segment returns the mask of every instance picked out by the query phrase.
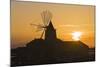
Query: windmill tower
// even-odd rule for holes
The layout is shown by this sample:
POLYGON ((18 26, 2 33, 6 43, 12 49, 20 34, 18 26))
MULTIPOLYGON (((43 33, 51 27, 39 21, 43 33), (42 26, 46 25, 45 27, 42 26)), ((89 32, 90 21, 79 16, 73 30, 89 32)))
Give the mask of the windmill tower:
POLYGON ((45 40, 55 40, 56 38, 56 31, 53 26, 52 22, 50 21, 49 25, 48 26, 45 31, 45 40))
POLYGON ((36 26, 37 26, 38 30, 41 31, 42 29, 42 32, 40 38, 43 38, 43 35, 45 35, 45 40, 52 40, 56 39, 56 30, 55 30, 51 21, 52 17, 52 13, 51 12, 46 10, 47 11, 43 11, 41 14, 42 19, 43 21, 43 25, 30 24, 36 26))

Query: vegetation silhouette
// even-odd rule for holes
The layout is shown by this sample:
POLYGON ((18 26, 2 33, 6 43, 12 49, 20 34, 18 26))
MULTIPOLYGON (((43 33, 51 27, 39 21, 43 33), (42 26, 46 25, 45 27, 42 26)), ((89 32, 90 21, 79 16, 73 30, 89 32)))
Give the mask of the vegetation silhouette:
MULTIPOLYGON (((56 35, 56 30, 55 30, 51 21, 51 19, 48 24, 49 25, 43 28, 45 28, 44 33, 45 31, 45 39, 40 38, 36 39, 33 40, 26 44, 26 47, 20 47, 15 49, 11 49, 11 66, 18 66, 33 65, 48 64, 62 63, 77 62, 90 61, 94 61, 95 59, 94 53, 90 59, 91 54, 90 56, 89 53, 89 47, 87 45, 80 41, 63 41, 57 38, 56 35)), ((42 34, 41 38, 43 36, 43 32, 42 34)))

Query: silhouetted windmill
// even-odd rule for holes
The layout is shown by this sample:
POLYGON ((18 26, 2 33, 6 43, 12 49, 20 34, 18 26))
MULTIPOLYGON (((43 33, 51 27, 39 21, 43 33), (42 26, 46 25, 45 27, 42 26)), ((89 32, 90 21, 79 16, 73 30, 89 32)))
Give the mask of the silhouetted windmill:
POLYGON ((43 11, 41 14, 42 19, 43 21, 43 25, 40 24, 40 25, 35 24, 31 23, 31 25, 37 26, 37 31, 41 31, 42 30, 43 31, 40 38, 42 38, 45 32, 45 31, 47 28, 52 18, 52 13, 50 11, 46 10, 47 11, 43 11))

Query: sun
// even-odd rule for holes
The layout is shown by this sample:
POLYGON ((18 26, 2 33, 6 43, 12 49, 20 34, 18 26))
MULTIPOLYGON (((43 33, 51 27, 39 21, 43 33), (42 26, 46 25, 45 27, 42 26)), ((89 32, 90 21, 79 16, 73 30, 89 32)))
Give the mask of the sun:
POLYGON ((72 39, 75 41, 79 41, 82 34, 82 32, 73 32, 72 35, 72 39))

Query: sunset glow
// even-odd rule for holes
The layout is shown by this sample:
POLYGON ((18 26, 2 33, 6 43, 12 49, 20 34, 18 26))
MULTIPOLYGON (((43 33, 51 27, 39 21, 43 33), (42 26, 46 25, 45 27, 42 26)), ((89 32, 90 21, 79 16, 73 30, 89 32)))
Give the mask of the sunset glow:
POLYGON ((82 34, 81 32, 73 32, 72 35, 72 39, 76 41, 79 41, 82 34))
POLYGON ((62 40, 65 41, 73 41, 73 40, 75 41, 79 40, 83 42, 89 46, 91 48, 95 47, 94 43, 95 35, 94 37, 95 28, 94 30, 95 26, 94 28, 95 22, 95 6, 83 5, 73 5, 67 4, 69 5, 61 4, 45 3, 26 2, 24 2, 12 1, 11 4, 11 35, 12 33, 11 37, 12 45, 11 43, 12 48, 19 47, 24 45, 28 42, 37 38, 40 38, 41 34, 41 31, 37 32, 36 33, 37 29, 36 26, 31 26, 30 23, 32 23, 38 25, 40 24, 43 25, 42 17, 41 16, 41 12, 47 10, 49 10, 52 14, 52 18, 51 20, 54 27, 56 31, 57 38, 62 40))

